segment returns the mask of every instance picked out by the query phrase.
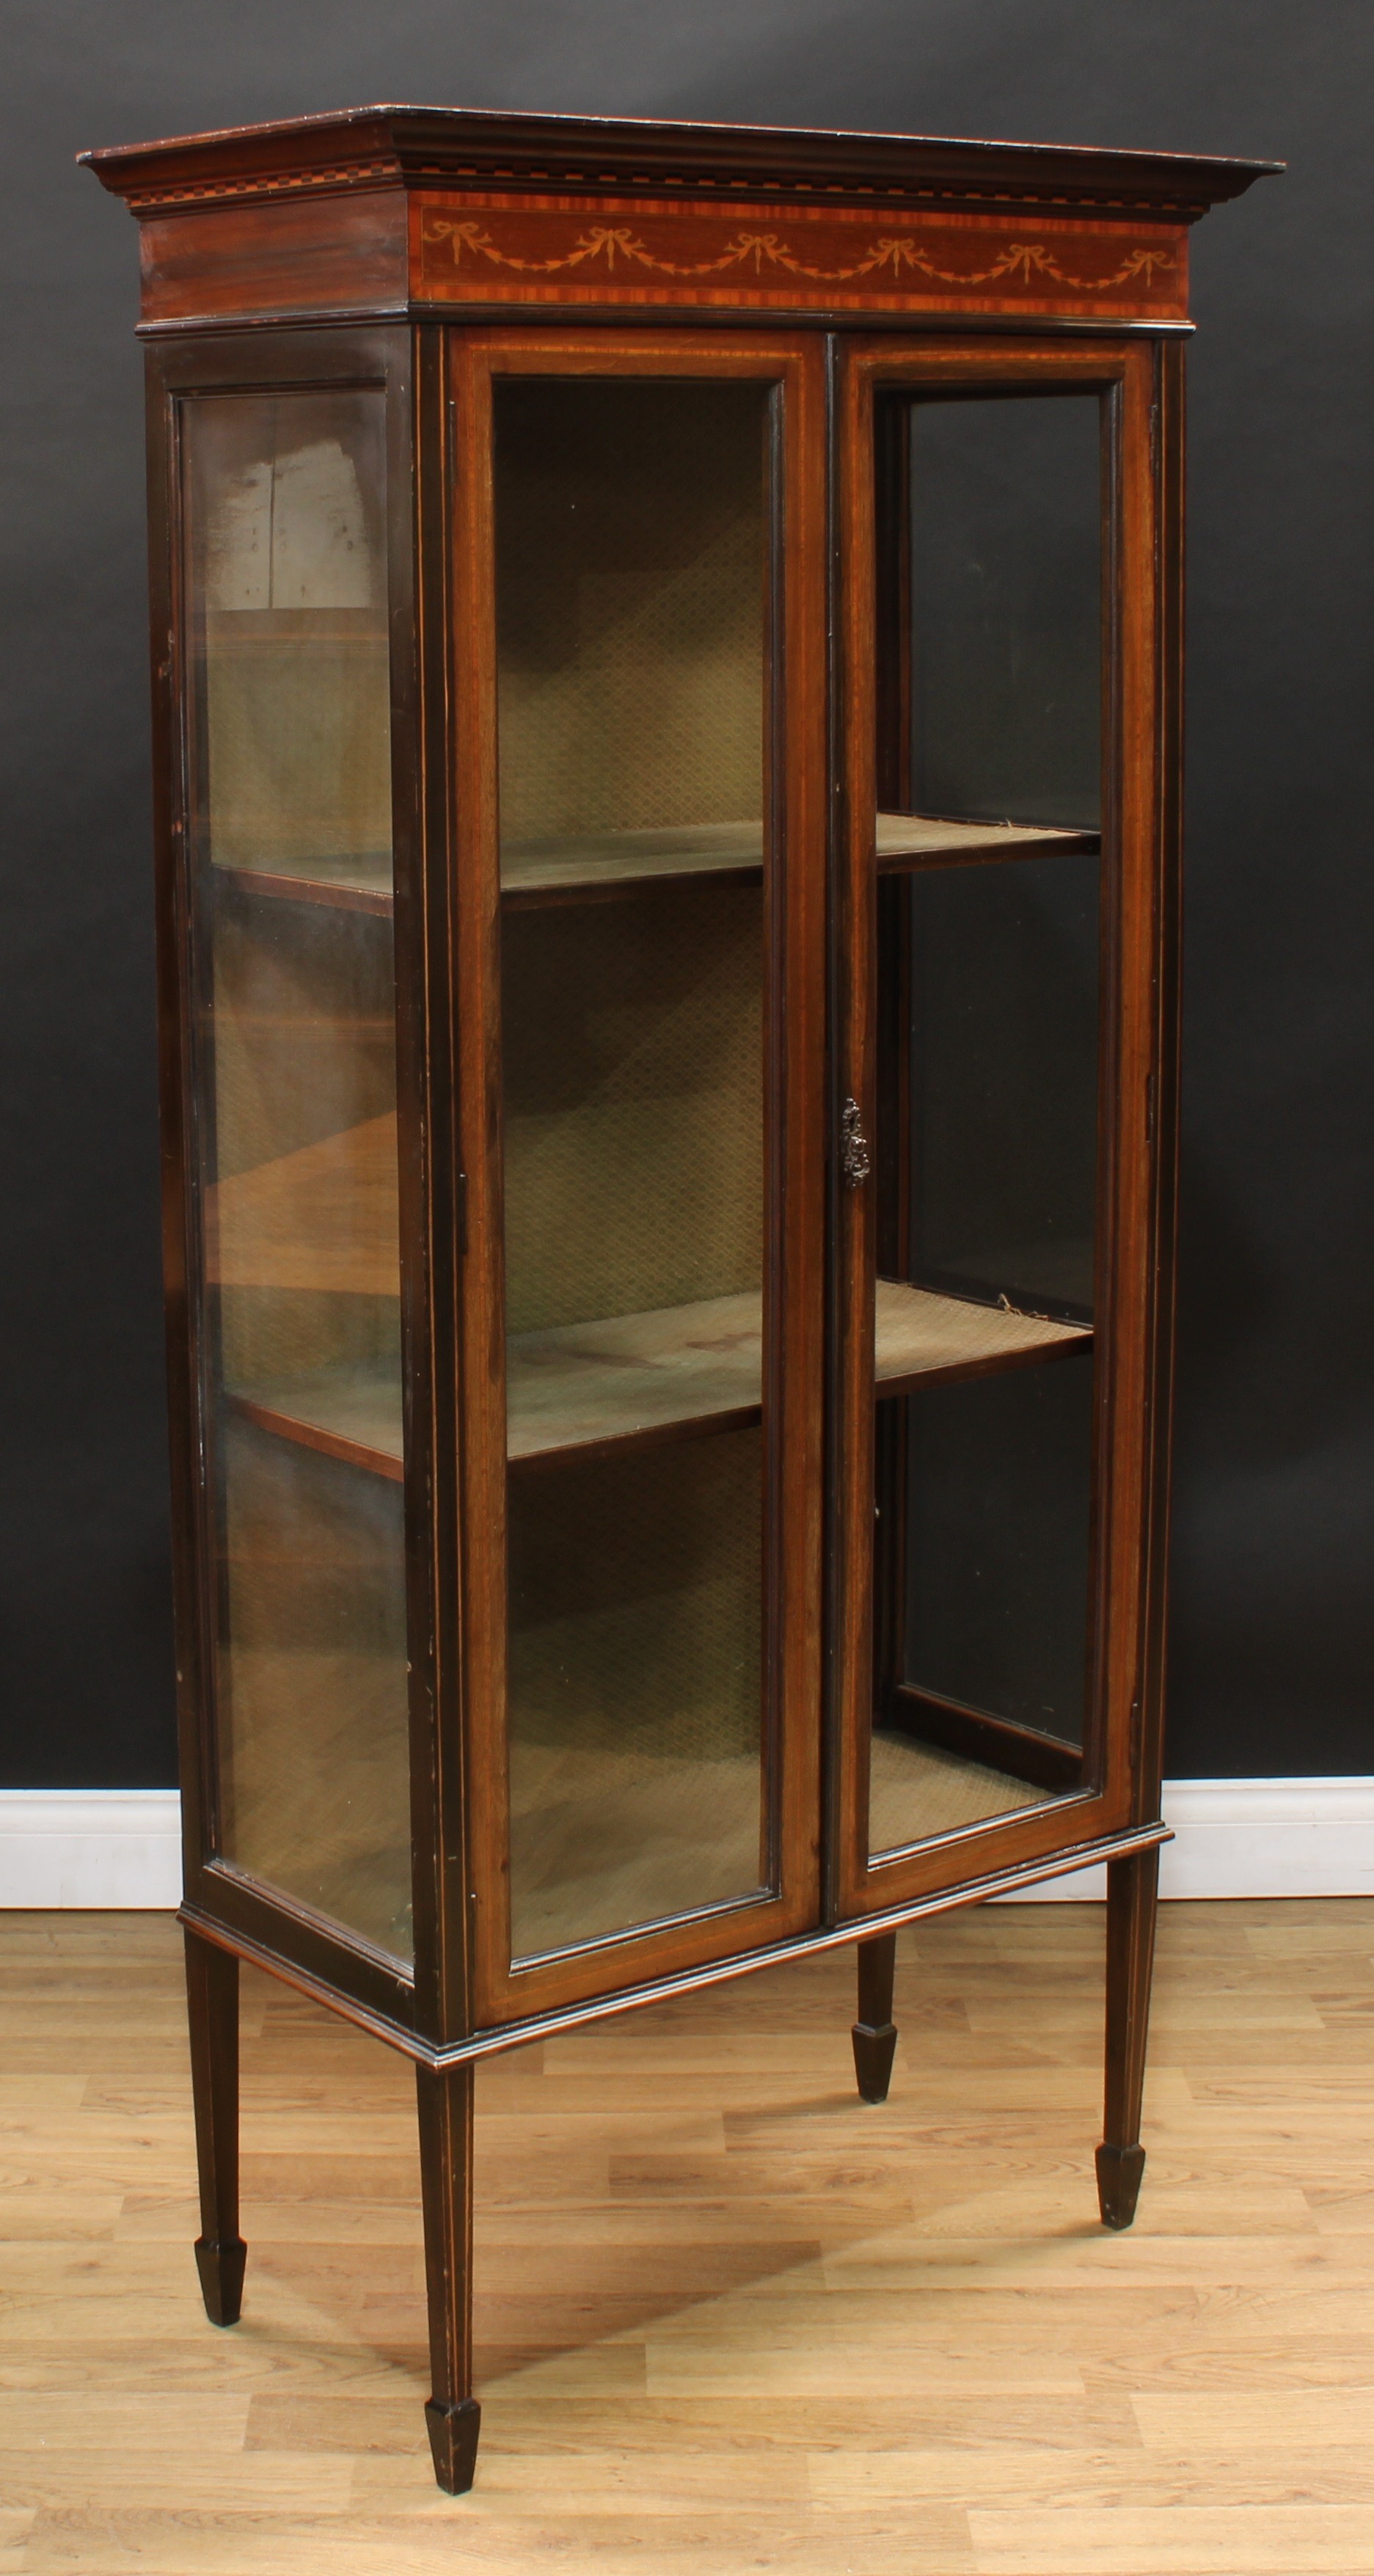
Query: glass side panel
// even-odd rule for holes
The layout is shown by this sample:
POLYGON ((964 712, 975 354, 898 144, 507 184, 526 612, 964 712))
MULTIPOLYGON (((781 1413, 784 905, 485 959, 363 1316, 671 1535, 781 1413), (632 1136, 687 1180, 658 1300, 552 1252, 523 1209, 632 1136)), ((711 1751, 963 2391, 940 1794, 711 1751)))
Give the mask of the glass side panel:
POLYGON ((350 391, 194 397, 184 405, 198 991, 197 1106, 207 1278, 206 1401, 218 1587, 217 1724, 221 1855, 402 1958, 411 1952, 399 1269, 383 393, 350 391))
POLYGON ((527 1958, 750 1896, 768 1883, 763 1711, 763 907, 769 389, 754 384, 498 379, 495 437, 501 818, 509 1504, 509 1742, 513 1956, 527 1958))
POLYGON ((1093 1339, 1100 1042, 1099 754, 1102 638, 1098 397, 1077 395, 910 400, 898 422, 902 473, 884 475, 879 588, 892 667, 880 669, 878 771, 892 804, 879 829, 878 1347, 876 1376, 875 1675, 869 1842, 874 1855, 1070 1794, 1087 1784, 1094 1425, 1093 1339))

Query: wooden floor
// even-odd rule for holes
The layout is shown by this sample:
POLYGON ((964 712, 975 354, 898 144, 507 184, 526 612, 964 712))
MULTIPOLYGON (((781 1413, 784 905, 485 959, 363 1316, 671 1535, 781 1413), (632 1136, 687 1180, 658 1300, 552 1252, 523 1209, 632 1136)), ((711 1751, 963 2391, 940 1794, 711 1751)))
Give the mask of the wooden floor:
POLYGON ((420 2419, 426 2383, 411 2079, 403 2063, 252 1975, 245 1988, 246 2313, 229 2334, 205 2323, 194 2278, 191 2137, 176 1933, 162 1917, 0 1915, 0 2093, 8 2215, 0 2257, 0 2570, 26 2576, 400 2576, 555 2568, 560 2576, 848 2576, 1302 2576, 1374 2569, 1374 1903, 1343 1901, 1165 1907, 1140 2220, 1120 2239, 1095 2224, 1101 1913, 1090 1906, 1001 1907, 945 1917, 904 1938, 897 1982, 902 2039, 890 2105, 860 2107, 849 2074, 850 1955, 792 1967, 491 2065, 479 2074, 478 2342, 484 2437, 473 2496, 450 2502, 434 2490, 420 2419))

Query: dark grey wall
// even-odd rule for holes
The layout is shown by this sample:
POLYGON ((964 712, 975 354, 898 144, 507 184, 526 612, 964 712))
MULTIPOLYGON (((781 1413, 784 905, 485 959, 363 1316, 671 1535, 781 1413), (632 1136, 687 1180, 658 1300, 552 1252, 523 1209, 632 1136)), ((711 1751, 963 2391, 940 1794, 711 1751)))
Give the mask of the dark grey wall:
POLYGON ((157 1237, 135 229, 72 163, 78 148, 377 99, 825 124, 1287 157, 1292 173, 1206 220, 1195 240, 1190 884, 1186 1218, 1170 1770, 1175 1774, 1374 1771, 1365 1706, 1374 1658, 1371 1085, 1370 631, 1361 596, 1368 561, 1369 136, 1374 12, 1361 0, 747 0, 389 0, 11 0, 6 12, 5 361, 0 386, 7 580, 3 628, 3 1092, 0 1099, 4 1391, 0 1523, 0 1782, 153 1785, 173 1778, 157 1237))

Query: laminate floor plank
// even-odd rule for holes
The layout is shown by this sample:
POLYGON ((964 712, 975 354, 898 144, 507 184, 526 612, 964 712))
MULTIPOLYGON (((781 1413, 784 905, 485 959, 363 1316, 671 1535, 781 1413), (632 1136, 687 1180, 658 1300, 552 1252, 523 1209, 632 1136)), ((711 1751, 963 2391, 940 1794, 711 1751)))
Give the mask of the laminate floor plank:
POLYGON ((519 2576, 550 2562, 565 2576, 735 2576, 752 2566, 823 2576, 1365 2576, 1374 2561, 1374 1900, 1165 1907, 1146 2109, 1148 2163, 1136 2229, 1118 2238, 1096 2224, 1092 2171, 1100 2098, 1102 1912, 1096 1906, 989 1907, 921 1924, 899 1942, 897 2066, 887 2107, 857 2103, 849 2063, 853 1956, 799 1962, 478 2069, 476 2339, 484 2434, 473 2496, 455 2502, 433 2489, 420 2408, 428 2387, 412 2078, 404 2062, 254 1973, 243 1974, 243 2187, 250 2255, 243 2323, 224 2334, 205 2323, 189 2249, 197 2224, 179 1937, 165 1916, 0 1916, 0 2576, 452 2576, 519 2576))

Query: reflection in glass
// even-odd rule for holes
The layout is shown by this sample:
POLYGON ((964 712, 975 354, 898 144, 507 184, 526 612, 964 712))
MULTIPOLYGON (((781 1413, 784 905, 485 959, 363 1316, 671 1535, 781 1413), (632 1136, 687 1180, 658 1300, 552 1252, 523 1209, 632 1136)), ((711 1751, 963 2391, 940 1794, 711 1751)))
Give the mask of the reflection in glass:
POLYGON ((185 407, 194 776, 193 813, 202 1017, 198 1038, 205 1250, 209 1288, 207 1413, 218 1516, 220 1845, 224 1857, 401 1957, 411 1953, 405 1590, 401 1518, 401 1385, 383 395, 355 390, 196 398, 185 407))
POLYGON ((887 415, 879 589, 892 668, 880 674, 879 975, 878 1269, 874 1696, 869 1841, 875 1855, 1047 1802, 1085 1785, 1089 1703, 1100 938, 1098 853, 1101 629, 1099 407, 1096 395, 904 401, 887 415))
POLYGON ((766 647, 766 389, 752 384, 525 379, 497 382, 495 435, 501 824, 509 1513, 508 1725, 513 1953, 524 1958, 749 1895, 764 1884, 762 1434, 764 672, 766 647))

